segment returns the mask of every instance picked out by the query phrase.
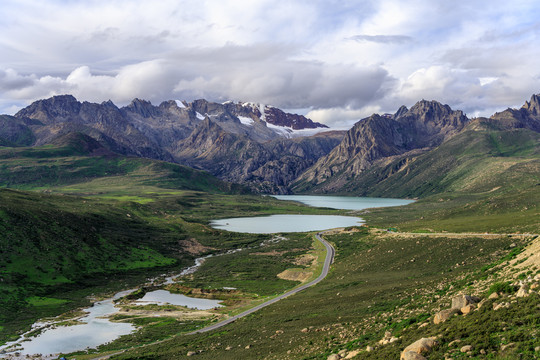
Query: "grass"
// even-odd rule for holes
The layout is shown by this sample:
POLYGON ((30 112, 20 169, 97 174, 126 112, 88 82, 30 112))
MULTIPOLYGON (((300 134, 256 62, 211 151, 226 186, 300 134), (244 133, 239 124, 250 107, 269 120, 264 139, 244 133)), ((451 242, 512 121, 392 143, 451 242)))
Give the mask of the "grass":
POLYGON ((364 227, 358 231, 326 237, 336 246, 337 256, 329 277, 318 285, 240 320, 217 332, 187 337, 177 337, 172 341, 149 346, 114 357, 118 359, 169 359, 182 358, 189 351, 201 351, 196 357, 209 360, 218 354, 223 359, 251 358, 280 359, 324 359, 337 348, 345 348, 349 342, 354 349, 382 337, 381 333, 390 328, 397 333, 420 322, 439 305, 434 301, 442 283, 446 287, 452 286, 454 290, 465 289, 472 278, 465 278, 481 266, 495 261, 508 250, 511 243, 519 240, 505 237, 494 239, 476 238, 391 237, 368 233, 364 227))
POLYGON ((26 302, 31 306, 54 306, 64 304, 68 302, 68 300, 63 299, 51 298, 35 296, 32 297, 28 298, 27 297, 26 302))

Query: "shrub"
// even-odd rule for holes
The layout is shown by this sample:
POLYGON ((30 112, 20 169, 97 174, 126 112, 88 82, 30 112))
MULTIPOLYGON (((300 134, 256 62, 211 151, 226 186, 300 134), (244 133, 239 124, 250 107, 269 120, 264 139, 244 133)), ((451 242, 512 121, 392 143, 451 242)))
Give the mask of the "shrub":
POLYGON ((497 282, 493 284, 492 284, 489 289, 488 291, 488 295, 495 292, 500 293, 512 294, 516 292, 517 291, 517 287, 512 285, 508 282, 497 282))

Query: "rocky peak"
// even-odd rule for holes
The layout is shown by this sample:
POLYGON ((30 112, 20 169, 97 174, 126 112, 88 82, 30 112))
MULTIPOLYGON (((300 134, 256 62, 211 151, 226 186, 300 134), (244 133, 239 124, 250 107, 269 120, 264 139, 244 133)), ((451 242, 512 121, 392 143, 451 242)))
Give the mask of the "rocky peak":
POLYGON ((522 109, 528 111, 531 115, 535 117, 539 117, 540 115, 540 94, 533 94, 530 101, 526 102, 525 103, 522 107, 522 109))
POLYGON ((34 102, 29 106, 16 113, 15 116, 21 118, 26 117, 47 122, 57 122, 57 119, 61 121, 72 116, 79 113, 82 104, 71 95, 60 95, 58 96, 54 96, 48 99, 40 100, 34 102))
POLYGON ((394 119, 396 119, 402 116, 410 110, 406 107, 407 106, 402 105, 393 116, 394 119))
POLYGON ((154 116, 158 114, 157 108, 152 105, 151 102, 148 101, 135 98, 130 104, 123 108, 126 110, 131 112, 136 113, 146 118, 154 116))
POLYGON ((117 107, 110 99, 107 101, 105 101, 100 104, 105 107, 110 107, 117 108, 117 107))
POLYGON ((441 123, 448 119, 449 117, 458 118, 461 120, 465 121, 465 117, 462 111, 458 110, 454 112, 448 105, 444 105, 436 101, 429 101, 423 100, 416 103, 407 113, 403 114, 403 116, 410 115, 414 115, 418 119, 423 120, 423 122, 430 122, 441 123))

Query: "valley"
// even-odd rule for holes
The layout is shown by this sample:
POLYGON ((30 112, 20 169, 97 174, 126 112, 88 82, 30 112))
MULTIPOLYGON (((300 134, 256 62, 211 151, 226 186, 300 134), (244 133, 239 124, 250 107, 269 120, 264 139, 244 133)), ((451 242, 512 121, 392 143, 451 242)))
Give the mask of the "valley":
POLYGON ((540 262, 537 257, 540 229, 540 171, 539 98, 536 94, 519 110, 510 109, 487 118, 468 119, 463 113, 433 101, 423 101, 385 117, 377 115, 361 120, 348 132, 325 132, 323 127, 275 108, 243 103, 165 102, 158 106, 137 99, 122 109, 111 103, 81 103, 66 95, 36 102, 13 117, 3 115, 0 136, 0 294, 0 343, 12 341, 39 319, 61 316, 69 320, 98 299, 105 299, 122 290, 139 288, 112 319, 131 322, 138 330, 94 349, 67 354, 68 359, 182 359, 187 357, 211 359, 327 359, 331 358, 385 359, 399 357, 404 348, 420 338, 437 337, 428 359, 463 358, 534 358, 539 352, 537 337, 540 262), (322 236, 336 250, 333 264, 322 268, 330 250, 317 241, 313 231, 266 234, 228 231, 211 227, 211 220, 281 214, 355 216, 367 222, 345 225, 322 236), (409 205, 352 210, 308 206, 259 194, 335 194, 416 199, 409 205), (195 297, 221 300, 226 306, 199 313, 181 306, 135 305, 129 301, 161 288, 195 297), (435 325, 433 316, 448 307, 454 297, 465 294, 485 299, 483 307, 435 325), (200 333, 196 330, 234 316, 318 278, 321 273, 329 272, 323 281, 219 328, 200 333), (173 285, 148 279, 179 272, 205 256, 202 266, 173 285), (324 132, 305 137, 296 134, 309 128, 324 132), (471 346, 470 353, 460 351, 455 341, 471 346), (527 296, 515 296, 522 285, 527 284, 527 296), (499 300, 487 297, 498 292, 499 300))

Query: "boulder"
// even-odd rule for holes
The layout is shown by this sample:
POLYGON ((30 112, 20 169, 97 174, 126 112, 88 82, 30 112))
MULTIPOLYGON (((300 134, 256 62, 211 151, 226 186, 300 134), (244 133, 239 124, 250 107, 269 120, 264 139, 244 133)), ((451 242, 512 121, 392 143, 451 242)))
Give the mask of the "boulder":
POLYGON ((476 305, 474 304, 470 304, 460 309, 461 313, 464 314, 468 314, 473 311, 476 307, 476 305))
POLYGON ((401 354, 401 360, 426 360, 426 358, 420 354, 417 353, 413 351, 408 351, 401 354))
POLYGON ((329 360, 339 360, 342 358, 337 354, 332 354, 326 359, 329 360))
POLYGON ((489 299, 495 299, 499 298, 499 294, 496 292, 494 292, 490 294, 488 298, 489 299))
POLYGON ((351 359, 357 356, 360 352, 359 350, 354 350, 350 352, 345 357, 345 359, 351 359))
POLYGON ((366 349, 367 353, 368 352, 374 351, 374 348, 371 346, 367 346, 366 349))
POLYGON ((460 348, 460 352, 465 353, 471 351, 472 351, 472 346, 470 345, 466 345, 460 348))
POLYGON ((458 310, 470 304, 474 304, 479 302, 481 300, 477 297, 468 295, 459 295, 452 298, 451 310, 452 309, 456 309, 458 310))
POLYGON ((458 309, 445 309, 435 314, 433 322, 435 323, 433 324, 438 324, 446 321, 451 317, 458 312, 458 309))
POLYGON ((402 358, 400 359, 403 359, 404 354, 408 352, 415 352, 418 354, 423 354, 427 353, 431 351, 433 347, 437 345, 437 341, 432 337, 428 338, 422 338, 411 344, 404 349, 402 353, 402 358))

